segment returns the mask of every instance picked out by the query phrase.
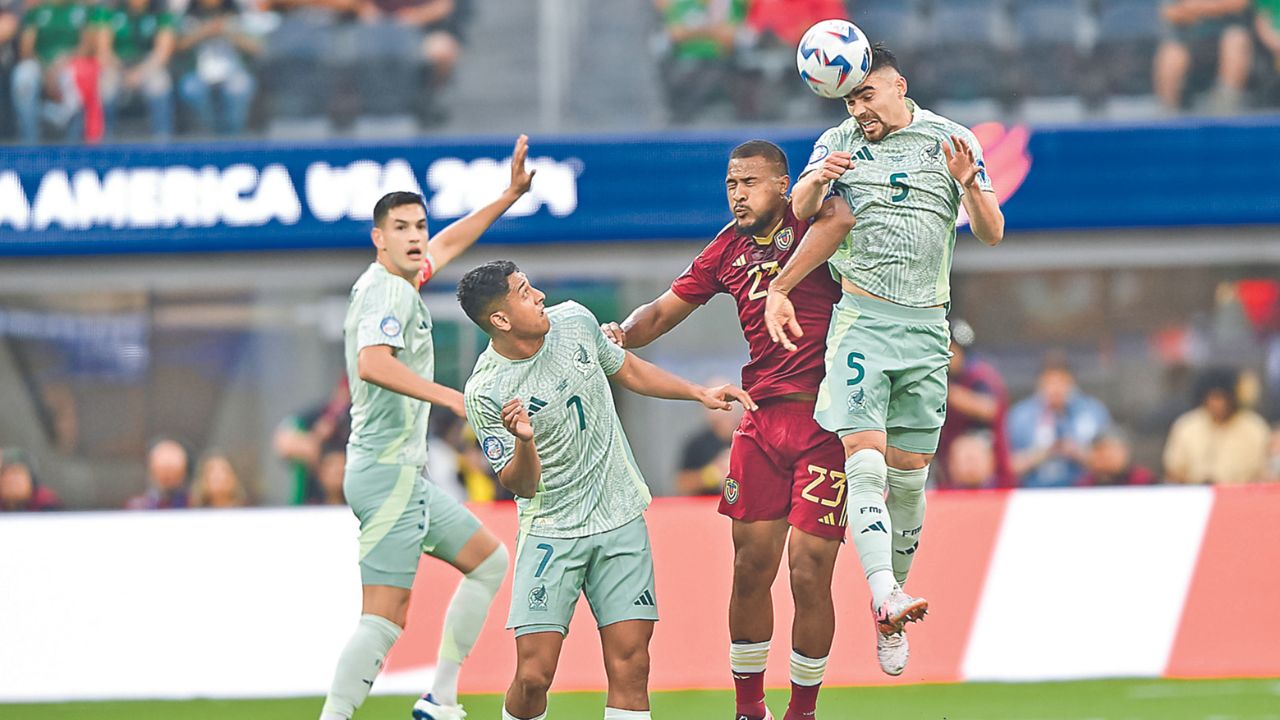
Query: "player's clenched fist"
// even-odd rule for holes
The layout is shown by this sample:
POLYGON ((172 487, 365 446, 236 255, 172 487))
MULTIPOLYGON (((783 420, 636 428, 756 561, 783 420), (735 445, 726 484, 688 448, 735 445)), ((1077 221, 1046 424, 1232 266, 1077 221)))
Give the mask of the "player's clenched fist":
POLYGON ((533 440, 534 433, 529 416, 520 398, 513 398, 504 405, 501 411, 501 420, 505 429, 520 440, 527 442, 533 440))
POLYGON ((822 181, 826 182, 836 180, 854 167, 853 157, 851 153, 842 151, 830 152, 824 160, 822 165, 817 172, 822 181))
POLYGON ((608 340, 620 347, 625 347, 626 334, 618 322, 610 322, 601 325, 601 330, 608 340))

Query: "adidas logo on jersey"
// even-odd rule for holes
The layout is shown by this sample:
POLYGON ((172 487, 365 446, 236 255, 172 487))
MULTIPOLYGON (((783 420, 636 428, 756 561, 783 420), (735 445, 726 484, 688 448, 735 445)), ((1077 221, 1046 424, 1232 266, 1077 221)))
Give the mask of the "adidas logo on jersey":
POLYGON ((818 522, 821 524, 835 527, 844 526, 846 523, 846 518, 843 513, 838 517, 834 511, 819 518, 818 522))
POLYGON ((636 600, 632 605, 639 606, 656 606, 652 593, 648 590, 645 590, 636 600))
POLYGON ((742 253, 732 264, 733 267, 744 267, 747 263, 747 258, 745 253, 742 253))
POLYGON ((528 414, 531 418, 538 412, 546 407, 548 403, 534 396, 530 398, 529 405, 528 414))

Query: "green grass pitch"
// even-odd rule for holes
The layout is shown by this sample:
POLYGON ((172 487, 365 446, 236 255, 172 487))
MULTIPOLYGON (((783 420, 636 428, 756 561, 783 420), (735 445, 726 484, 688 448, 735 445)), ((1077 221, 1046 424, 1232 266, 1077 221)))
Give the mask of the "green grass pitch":
MULTIPOLYGON (((1119 680, 1015 684, 978 683, 887 687, 824 688, 818 705, 820 720, 1111 720, 1280 720, 1280 679, 1184 681, 1162 680, 1119 680)), ((232 718, 250 720, 310 720, 318 717, 321 700, 314 698, 272 700, 105 702, 19 705, 0 704, 0 720, 221 720, 232 718)), ((656 720, 732 719, 732 694, 726 691, 657 692, 653 698, 653 715, 656 720)), ((603 716, 604 695, 598 693, 564 693, 551 696, 549 720, 596 720, 603 716)), ((413 698, 382 696, 369 699, 355 720, 407 720, 413 698)), ((492 720, 500 717, 500 696, 486 695, 462 698, 471 719, 492 720)), ((769 704, 779 720, 785 710, 786 690, 769 692, 769 704)))

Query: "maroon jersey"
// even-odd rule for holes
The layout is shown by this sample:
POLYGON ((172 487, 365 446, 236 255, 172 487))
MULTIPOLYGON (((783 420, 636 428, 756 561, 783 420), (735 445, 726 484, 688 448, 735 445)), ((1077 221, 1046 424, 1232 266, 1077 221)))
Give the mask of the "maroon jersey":
POLYGON ((793 340, 798 349, 791 353, 770 338, 764 319, 765 299, 768 285, 789 259, 809 226, 809 221, 796 219, 789 205, 781 224, 763 239, 740 235, 732 223, 724 228, 672 285, 671 290, 686 302, 702 305, 721 292, 730 294, 737 304, 740 323, 750 348, 750 362, 742 369, 742 385, 756 401, 793 393, 816 393, 824 375, 825 340, 834 304, 840 299, 841 289, 825 267, 816 268, 789 294, 804 335, 793 340))

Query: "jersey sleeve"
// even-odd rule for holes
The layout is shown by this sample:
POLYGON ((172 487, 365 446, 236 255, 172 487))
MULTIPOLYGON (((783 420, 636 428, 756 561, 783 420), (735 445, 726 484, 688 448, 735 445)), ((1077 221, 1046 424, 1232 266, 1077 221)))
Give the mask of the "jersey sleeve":
POLYGON ((803 176, 820 168, 826 158, 831 152, 844 150, 841 140, 841 136, 838 125, 825 131, 816 142, 806 164, 799 177, 803 176))
POLYGON ((469 386, 464 393, 464 403, 467 414, 467 419, 475 435, 483 453, 496 473, 500 473, 514 456, 515 446, 515 438, 504 427, 501 420, 501 408, 490 398, 474 391, 469 386))
POLYGON ((371 346, 384 345, 399 349, 405 348, 404 333, 412 315, 416 299, 415 292, 408 284, 396 281, 385 283, 369 289, 362 301, 361 313, 357 328, 357 352, 371 346))
MULTIPOLYGON (((978 174, 976 180, 977 185, 982 192, 995 192, 986 168, 983 150, 980 143, 974 134, 966 128, 960 128, 956 134, 965 141, 973 152, 978 168, 978 174)), ((964 189, 957 181, 957 187, 961 195, 965 194, 964 189)))
POLYGON ((697 305, 703 305, 718 293, 725 291, 725 287, 718 277, 719 252, 719 243, 714 241, 699 254, 685 271, 672 282, 671 291, 685 301, 697 305))

